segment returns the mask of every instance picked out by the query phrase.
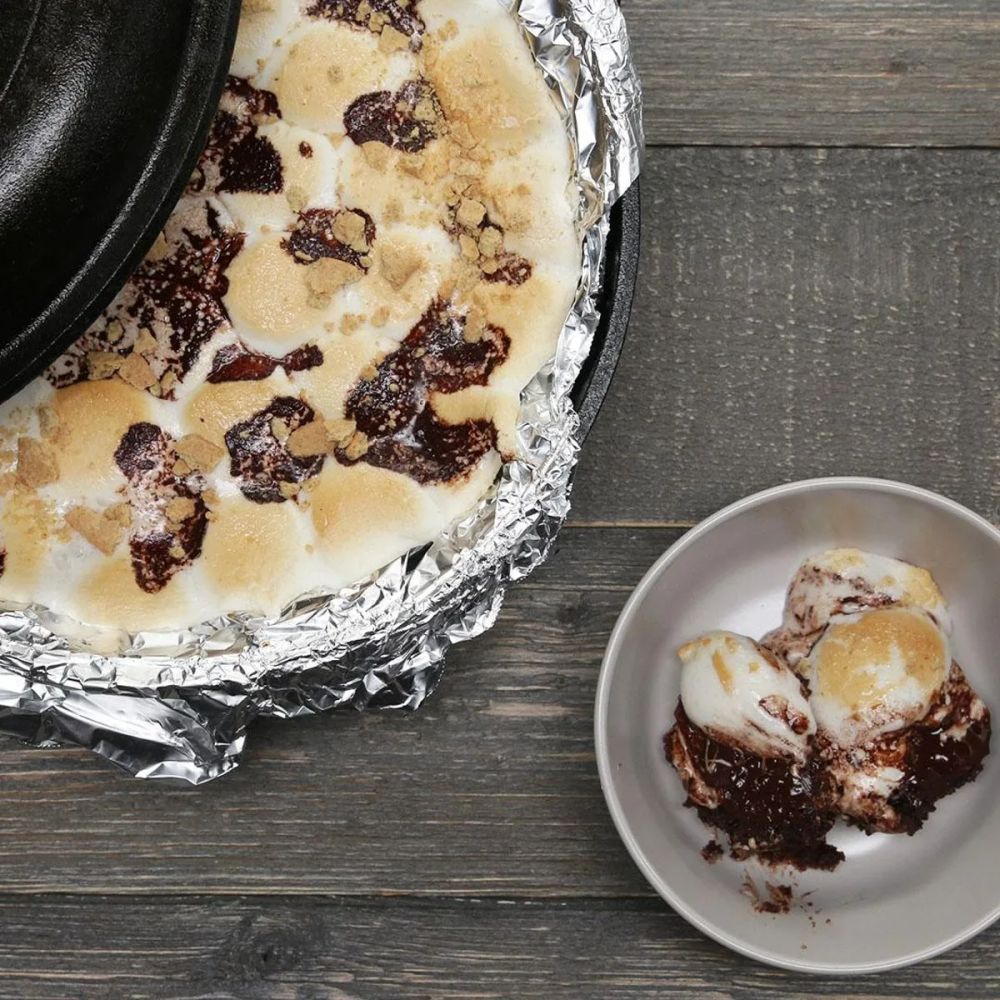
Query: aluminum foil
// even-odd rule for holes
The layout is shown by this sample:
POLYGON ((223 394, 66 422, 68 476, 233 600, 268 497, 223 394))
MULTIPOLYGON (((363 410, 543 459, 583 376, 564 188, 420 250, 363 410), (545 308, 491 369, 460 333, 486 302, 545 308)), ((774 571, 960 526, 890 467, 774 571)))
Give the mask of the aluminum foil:
POLYGON ((571 478, 578 454, 578 421, 570 396, 595 333, 610 208, 638 176, 643 145, 640 90, 624 22, 615 0, 501 0, 520 24, 541 69, 562 102, 577 158, 584 265, 578 298, 560 338, 556 357, 525 390, 519 426, 520 458, 507 464, 490 493, 442 538, 386 567, 376 578, 335 594, 315 594, 302 599, 273 621, 238 614, 175 633, 118 634, 81 628, 35 607, 0 610, 0 730, 39 745, 70 743, 88 747, 140 778, 168 777, 201 784, 237 767, 251 719, 261 715, 292 717, 349 705, 359 708, 417 708, 438 683, 448 648, 489 630, 498 616, 507 586, 527 575, 543 561, 569 509, 571 478))

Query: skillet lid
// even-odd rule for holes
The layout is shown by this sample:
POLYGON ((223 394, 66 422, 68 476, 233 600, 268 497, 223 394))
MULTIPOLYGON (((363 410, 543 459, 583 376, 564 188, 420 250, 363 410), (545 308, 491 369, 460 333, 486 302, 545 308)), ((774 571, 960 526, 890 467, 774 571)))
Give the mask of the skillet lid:
POLYGON ((145 254, 177 200, 203 146, 223 86, 234 43, 240 4, 237 0, 7 0, 0 13, 0 400, 10 396, 79 336, 115 294, 145 254))

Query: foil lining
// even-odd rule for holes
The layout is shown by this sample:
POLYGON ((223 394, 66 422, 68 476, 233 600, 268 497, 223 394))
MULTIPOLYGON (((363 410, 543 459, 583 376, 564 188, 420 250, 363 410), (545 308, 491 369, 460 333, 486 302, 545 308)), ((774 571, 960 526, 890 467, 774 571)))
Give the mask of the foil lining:
POLYGON ((638 177, 643 145, 640 90, 623 17, 615 0, 500 0, 517 19, 541 69, 562 102, 575 152, 584 256, 579 294, 559 340, 556 357, 524 391, 519 428, 520 458, 505 467, 493 488, 474 510, 437 541, 387 566, 376 578, 335 594, 315 594, 299 600, 274 621, 236 614, 179 632, 126 634, 84 629, 36 607, 0 610, 0 730, 37 745, 74 744, 88 747, 137 777, 182 779, 197 784, 219 777, 238 766, 250 722, 261 714, 289 718, 349 705, 359 708, 417 708, 437 685, 449 647, 482 634, 496 622, 507 586, 527 575, 543 561, 569 509, 571 479, 579 448, 571 393, 596 332, 610 208, 638 177))

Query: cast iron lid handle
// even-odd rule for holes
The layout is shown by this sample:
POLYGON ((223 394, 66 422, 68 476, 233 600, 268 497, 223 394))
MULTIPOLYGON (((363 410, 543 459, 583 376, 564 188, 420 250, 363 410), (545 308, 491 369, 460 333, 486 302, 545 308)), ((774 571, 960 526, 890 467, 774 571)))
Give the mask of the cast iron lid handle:
POLYGON ((153 242, 182 191, 203 146, 225 79, 235 38, 240 0, 0 0, 0 402, 16 391, 71 343, 112 299, 153 242))

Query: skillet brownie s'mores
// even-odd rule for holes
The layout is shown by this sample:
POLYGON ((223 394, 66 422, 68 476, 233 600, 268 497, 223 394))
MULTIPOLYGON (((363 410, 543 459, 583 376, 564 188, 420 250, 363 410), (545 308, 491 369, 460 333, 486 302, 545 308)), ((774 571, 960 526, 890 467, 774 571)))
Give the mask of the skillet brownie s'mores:
POLYGON ((523 388, 551 357, 576 293, 581 267, 571 143, 559 111, 512 16, 495 0, 247 0, 231 72, 204 154, 165 230, 125 288, 79 341, 0 412, 0 600, 35 603, 88 624, 130 629, 175 628, 239 609, 272 615, 302 593, 354 584, 410 548, 432 540, 487 492, 503 462, 516 454, 515 426, 523 388))

